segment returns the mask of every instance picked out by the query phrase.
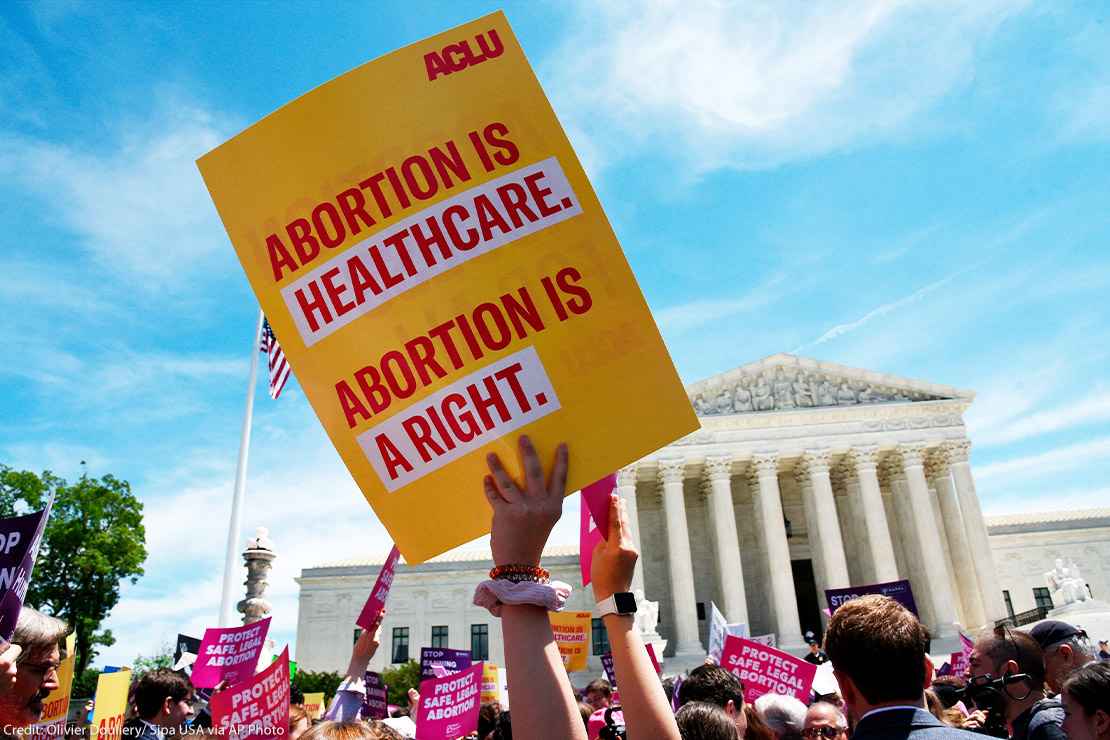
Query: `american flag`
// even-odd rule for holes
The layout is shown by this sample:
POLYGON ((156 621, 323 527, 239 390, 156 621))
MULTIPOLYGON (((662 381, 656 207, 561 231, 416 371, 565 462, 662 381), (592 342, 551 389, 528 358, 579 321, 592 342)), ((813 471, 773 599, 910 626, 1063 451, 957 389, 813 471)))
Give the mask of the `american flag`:
POLYGON ((280 395, 290 375, 291 370, 283 351, 267 320, 264 320, 259 350, 268 354, 269 380, 269 391, 271 398, 276 400, 280 395))

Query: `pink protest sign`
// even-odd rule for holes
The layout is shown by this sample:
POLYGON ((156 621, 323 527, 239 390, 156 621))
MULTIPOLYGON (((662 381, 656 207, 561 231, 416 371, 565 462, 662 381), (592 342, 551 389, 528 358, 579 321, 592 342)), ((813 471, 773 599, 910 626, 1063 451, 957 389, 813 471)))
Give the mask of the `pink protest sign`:
POLYGON ((285 737, 289 728, 290 688, 288 646, 279 658, 256 675, 242 682, 232 685, 228 690, 213 694, 210 700, 213 728, 222 737, 235 737, 240 740, 252 737, 285 737))
POLYGON ((582 488, 582 497, 589 509, 603 538, 607 537, 609 525, 609 502, 610 496, 615 490, 617 486, 616 474, 614 473, 582 488))
POLYGON ((744 686, 744 701, 751 702, 766 693, 775 693, 793 696, 808 704, 812 684, 817 670, 817 666, 787 653, 744 638, 726 635, 721 665, 739 678, 744 686))
POLYGON ((369 597, 356 621, 356 625, 365 629, 372 629, 380 617, 388 597, 394 577, 396 566, 400 553, 395 544, 380 570, 369 597))
POLYGON ((656 654, 654 647, 652 643, 647 643, 645 647, 650 659, 657 674, 661 676, 662 672, 662 666, 656 654))
POLYGON ((421 740, 452 740, 469 734, 477 729, 483 663, 477 663, 469 668, 442 678, 433 678, 422 681, 419 690, 421 699, 418 709, 416 735, 421 740))
POLYGON ((592 556, 595 546, 604 539, 603 535, 592 516, 583 491, 580 507, 580 562, 582 581, 582 586, 587 586, 590 582, 591 578, 592 556))
POLYGON ((961 651, 952 653, 951 652, 950 659, 952 674, 958 677, 963 678, 968 672, 971 653, 974 647, 974 642, 967 636, 960 631, 961 651))
POLYGON ((232 685, 245 681, 254 676, 270 623, 270 617, 254 623, 238 627, 206 629, 200 647, 191 675, 193 686, 200 688, 213 688, 224 679, 232 685))

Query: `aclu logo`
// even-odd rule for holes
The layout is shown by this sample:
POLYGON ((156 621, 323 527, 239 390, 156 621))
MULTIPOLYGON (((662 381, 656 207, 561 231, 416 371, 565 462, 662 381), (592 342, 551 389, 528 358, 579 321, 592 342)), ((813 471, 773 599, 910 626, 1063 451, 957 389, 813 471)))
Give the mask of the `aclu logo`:
POLYGON ((424 58, 429 82, 441 77, 501 56, 505 49, 495 29, 474 36, 473 43, 469 39, 445 46, 441 51, 427 53, 424 58))

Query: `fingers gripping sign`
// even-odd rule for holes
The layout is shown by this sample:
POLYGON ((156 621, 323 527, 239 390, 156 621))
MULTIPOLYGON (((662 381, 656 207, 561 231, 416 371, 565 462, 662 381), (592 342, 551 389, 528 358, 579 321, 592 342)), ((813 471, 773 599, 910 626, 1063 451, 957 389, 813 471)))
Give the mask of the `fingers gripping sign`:
POLYGON ((568 451, 565 443, 558 446, 549 476, 545 479, 543 466, 531 441, 525 434, 519 438, 518 450, 524 475, 523 485, 518 485, 506 471, 497 455, 491 452, 486 458, 490 473, 483 480, 485 494, 493 510, 491 545, 495 565, 513 564, 538 565, 550 532, 561 515, 568 470, 568 451))

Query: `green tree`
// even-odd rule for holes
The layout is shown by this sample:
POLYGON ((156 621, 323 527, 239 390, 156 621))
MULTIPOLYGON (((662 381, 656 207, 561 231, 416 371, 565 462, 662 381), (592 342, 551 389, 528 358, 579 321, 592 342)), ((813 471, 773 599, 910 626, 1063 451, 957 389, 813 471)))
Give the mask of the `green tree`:
POLYGON ((294 691, 298 690, 302 693, 309 693, 322 692, 325 696, 325 706, 334 695, 343 678, 339 673, 322 671, 304 671, 299 669, 291 682, 291 686, 294 691))
POLYGON ((420 663, 414 659, 405 663, 386 668, 382 674, 383 681, 387 687, 387 698, 389 703, 404 706, 408 705, 409 701, 407 693, 410 688, 418 688, 421 680, 421 670, 420 663))
POLYGON ((54 507, 47 527, 26 600, 28 604, 64 619, 76 632, 77 661, 75 675, 82 676, 97 652, 97 646, 110 646, 116 641, 109 630, 99 630, 103 621, 119 601, 121 580, 135 582, 144 571, 142 565, 147 555, 141 503, 131 491, 129 483, 108 474, 98 479, 83 475, 73 485, 47 471, 40 476, 28 471, 17 471, 0 463, 0 517, 42 509, 50 492, 55 494, 54 507))
POLYGON ((162 668, 172 668, 174 664, 174 646, 167 644, 163 644, 158 653, 151 656, 146 656, 138 655, 130 666, 132 671, 133 676, 137 677, 149 671, 162 668))

